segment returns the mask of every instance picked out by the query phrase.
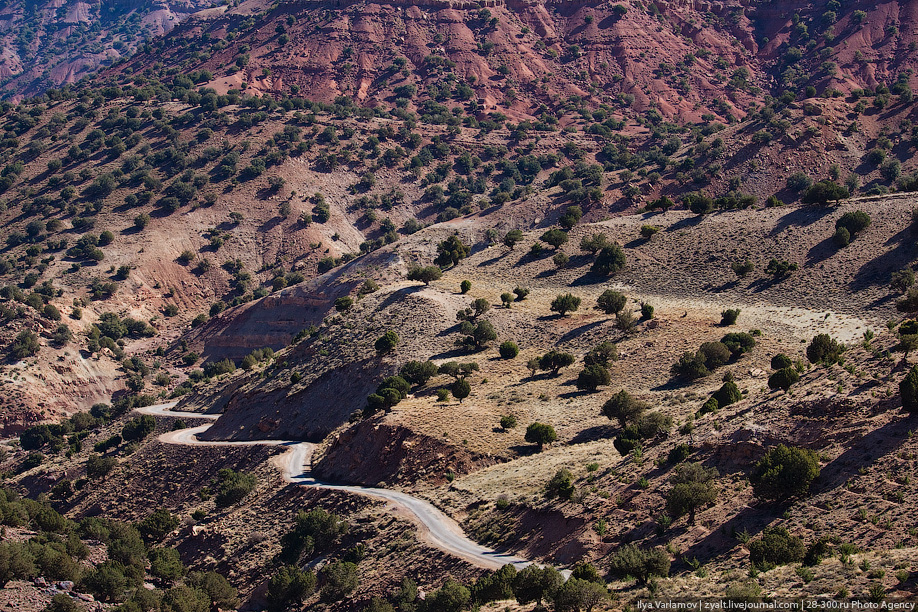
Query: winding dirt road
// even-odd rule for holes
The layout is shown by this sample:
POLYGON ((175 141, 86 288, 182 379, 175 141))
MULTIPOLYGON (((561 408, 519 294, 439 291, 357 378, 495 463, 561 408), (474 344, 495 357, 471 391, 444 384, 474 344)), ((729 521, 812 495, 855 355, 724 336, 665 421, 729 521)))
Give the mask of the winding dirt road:
MULTIPOLYGON (((244 441, 201 441, 197 437, 212 425, 205 424, 164 433, 157 438, 163 443, 196 446, 237 446, 266 445, 287 447, 287 452, 274 458, 274 462, 281 471, 285 481, 302 486, 345 491, 387 501, 412 520, 419 527, 421 539, 433 547, 453 555, 482 568, 497 569, 506 564, 512 564, 519 568, 529 565, 529 561, 484 547, 467 538, 458 524, 428 502, 402 492, 385 489, 345 485, 338 485, 317 481, 311 474, 311 458, 315 445, 307 442, 276 440, 244 441)), ((215 421, 219 415, 173 411, 176 402, 135 409, 138 413, 158 416, 215 421)))

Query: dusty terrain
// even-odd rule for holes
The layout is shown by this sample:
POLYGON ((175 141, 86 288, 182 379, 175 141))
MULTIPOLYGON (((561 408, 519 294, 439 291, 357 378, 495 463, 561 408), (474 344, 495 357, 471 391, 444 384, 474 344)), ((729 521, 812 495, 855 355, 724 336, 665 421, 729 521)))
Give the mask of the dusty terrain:
MULTIPOLYGON (((916 595, 915 417, 904 411, 898 385, 914 363, 892 279, 916 265, 916 112, 912 98, 918 13, 914 4, 764 3, 495 3, 487 8, 457 3, 278 3, 248 0, 203 11, 91 81, 0 108, 0 319, 0 425, 6 436, 77 413, 83 428, 7 447, 2 456, 5 485, 76 520, 96 516, 135 523, 162 506, 180 520, 161 540, 193 571, 216 570, 239 590, 243 609, 261 609, 298 509, 327 508, 351 526, 325 550, 293 559, 304 568, 356 558, 357 585, 332 604, 313 592, 300 605, 357 610, 411 578, 428 594, 452 577, 470 586, 483 569, 430 546, 396 507, 341 491, 305 490, 285 483, 276 469, 280 448, 247 443, 281 439, 316 443, 315 475, 329 481, 374 487, 430 501, 481 545, 566 569, 593 562, 617 610, 646 595, 723 595, 742 586, 768 597, 916 595), (749 477, 757 461, 779 443, 813 450, 822 472, 808 492, 782 505, 755 498, 749 477), (452 398, 453 376, 438 374, 377 415, 363 412, 378 385, 409 361, 475 362, 467 398, 452 398), (677 446, 717 472, 715 501, 699 510, 695 524, 666 514, 677 446), (185 424, 162 414, 142 441, 106 442, 134 428, 132 407, 169 401, 217 420, 200 438, 218 446, 180 447, 156 439, 185 424), (601 414, 602 404, 624 388, 673 424, 625 456, 614 446, 621 427, 601 414), (749 545, 777 525, 810 544, 827 537, 831 555, 810 570, 795 563, 766 571, 750 566, 749 545), (750 332, 756 347, 693 383, 674 378, 669 368, 683 355, 730 332, 750 332), (609 573, 611 556, 629 542, 666 551, 672 570, 644 586, 609 573), (576 387, 585 354, 605 340, 618 346, 609 381, 592 393, 576 387), (581 240, 600 233, 622 246, 627 263, 613 276, 596 275, 581 240), (478 299, 497 335, 474 351, 462 345, 457 314, 478 299), (224 467, 256 477, 242 503, 217 508, 213 490, 224 467), (469 249, 426 284, 406 278, 413 267, 433 265, 440 243, 454 236, 469 249), (821 332, 847 345, 839 364, 809 364, 805 348, 821 332), (606 289, 622 291, 637 322, 629 330, 594 305, 606 289), (780 352, 797 362, 800 378, 787 392, 768 389, 772 357, 780 352), (805 205, 810 182, 828 179, 848 186, 851 198, 805 205), (833 239, 838 219, 858 210, 871 220, 843 249, 833 239), (527 362, 553 349, 573 354, 574 363, 556 373, 530 370, 527 362), (732 375, 740 400, 704 415, 701 405, 732 375), (532 422, 552 424, 558 439, 541 450, 524 438, 532 422), (564 468, 571 473, 570 496, 549 496, 545 485, 564 468), (531 252, 545 231, 563 224, 567 243, 531 252), (580 307, 560 317, 550 305, 563 292, 581 298, 580 307), (690 191, 711 195, 715 209, 700 215, 690 211, 690 191), (115 461, 107 478, 88 477, 99 457, 115 461), (784 277, 767 272, 772 259, 798 265, 784 277), (501 294, 528 287, 527 298, 502 307, 501 294), (519 355, 504 360, 497 349, 504 340, 518 343, 519 355), (389 330, 399 338, 390 352, 375 344, 389 330), (740 309, 736 325, 720 325, 725 309, 740 309), (510 229, 523 232, 514 248, 503 243, 510 229), (746 260, 752 270, 739 277, 732 267, 746 260)), ((102 45, 58 75, 21 74, 39 87, 77 77, 137 43, 129 28, 116 37, 96 30, 79 42, 102 45)), ((117 14, 158 34, 194 4, 141 5, 117 14)), ((60 11, 37 7, 46 29, 28 44, 51 63, 61 48, 46 43, 60 11)), ((77 3, 56 35, 70 37, 97 18, 94 7, 77 3)), ((38 583, 10 582, 1 605, 50 596, 38 583)), ((6 540, 45 538, 4 511, 6 540)), ((19 76, 27 55, 7 41, 0 69, 19 76)), ((3 21, 27 35, 14 2, 3 21)), ((93 546, 83 572, 105 561, 93 546)), ((481 609, 532 610, 507 601, 481 609)))

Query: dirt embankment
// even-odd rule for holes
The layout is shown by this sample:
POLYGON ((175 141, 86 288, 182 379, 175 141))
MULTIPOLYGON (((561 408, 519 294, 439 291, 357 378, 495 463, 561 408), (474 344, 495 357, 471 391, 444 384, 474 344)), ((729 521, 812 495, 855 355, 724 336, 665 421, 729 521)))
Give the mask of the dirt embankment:
POLYGON ((201 438, 211 440, 246 440, 267 438, 318 441, 347 421, 351 414, 365 405, 367 397, 378 384, 378 364, 373 360, 364 360, 327 371, 307 386, 271 388, 245 388, 233 394, 226 403, 223 415, 201 438))
POLYGON ((321 479, 335 482, 348 482, 370 486, 401 484, 414 484, 421 479, 438 485, 446 482, 448 474, 463 475, 494 464, 498 461, 493 457, 472 452, 464 448, 451 445, 429 436, 417 434, 405 427, 383 423, 377 420, 367 420, 345 430, 329 443, 326 451, 313 467, 316 476, 321 479))

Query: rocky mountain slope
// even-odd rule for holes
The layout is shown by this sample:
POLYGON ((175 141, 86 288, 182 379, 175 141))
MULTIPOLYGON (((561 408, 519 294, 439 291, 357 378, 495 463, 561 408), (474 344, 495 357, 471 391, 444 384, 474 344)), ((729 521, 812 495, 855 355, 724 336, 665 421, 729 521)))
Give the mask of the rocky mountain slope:
POLYGON ((685 2, 615 3, 495 2, 486 7, 455 2, 351 2, 331 8, 311 3, 250 0, 222 14, 189 21, 157 44, 151 53, 137 55, 115 70, 133 72, 156 61, 211 70, 218 91, 234 88, 274 94, 301 93, 326 103, 341 95, 368 106, 388 105, 417 93, 436 102, 476 100, 483 110, 497 110, 539 119, 543 108, 579 98, 641 112, 653 109, 664 117, 696 121, 709 112, 723 121, 743 118, 754 104, 811 86, 827 95, 910 82, 916 60, 916 14, 910 4, 891 1, 862 6, 834 1, 810 3, 738 2, 695 3, 685 2), (201 38, 212 43, 208 50, 189 43, 201 38))
POLYGON ((909 3, 530 3, 326 4, 248 1, 200 12, 91 81, 0 107, 0 335, 3 432, 23 437, 1 457, 9 485, 31 501, 2 492, 3 520, 43 547, 68 541, 74 560, 85 546, 117 558, 126 586, 109 594, 94 581, 105 557, 88 552, 75 587, 117 603, 139 597, 138 582, 154 580, 162 598, 204 597, 200 575, 170 575, 165 560, 226 575, 249 608, 271 604, 291 569, 332 563, 299 603, 352 611, 380 595, 405 612, 413 607, 392 593, 407 576, 428 593, 460 591, 447 577, 463 581, 482 605, 516 606, 481 594, 483 571, 429 549, 388 507, 339 493, 304 493, 279 483, 267 450, 164 449, 151 433, 188 424, 139 420, 130 408, 178 398, 183 408, 222 415, 204 436, 212 440, 303 439, 320 443, 314 471, 329 480, 393 488, 431 500, 477 540, 579 572, 601 591, 569 583, 617 608, 649 595, 885 597, 915 593, 914 417, 899 385, 913 369, 915 296, 916 122, 911 91, 915 13, 909 3), (813 482, 783 498, 761 488, 763 459, 796 452, 813 482), (337 512, 353 528, 311 548, 293 506, 337 512), (141 520, 159 504, 180 522, 139 544, 129 529, 89 519, 141 520), (667 569, 651 579, 620 568, 630 542, 667 569), (707 498, 690 512, 671 501, 687 472, 707 498), (783 545, 790 554, 762 560, 762 549, 783 545))
POLYGON ((167 33, 187 16, 212 4, 201 0, 155 1, 120 1, 101 3, 73 1, 29 2, 21 0, 7 0, 0 8, 0 39, 2 46, 0 53, 0 86, 7 99, 18 100, 40 94, 48 89, 74 83, 117 60, 128 56, 143 43, 167 33))

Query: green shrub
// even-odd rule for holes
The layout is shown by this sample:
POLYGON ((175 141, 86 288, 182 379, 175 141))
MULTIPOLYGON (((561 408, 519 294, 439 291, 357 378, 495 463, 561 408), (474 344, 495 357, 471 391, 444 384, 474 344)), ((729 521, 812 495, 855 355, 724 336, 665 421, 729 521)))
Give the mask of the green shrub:
POLYGON ((569 293, 565 294, 560 294, 551 302, 550 309, 553 312, 558 312, 560 316, 564 316, 569 312, 577 311, 581 303, 581 298, 575 296, 572 294, 569 293))
POLYGON ((175 580, 181 577, 185 572, 185 568, 176 549, 172 548, 155 548, 150 550, 149 557, 151 565, 150 569, 150 573, 154 576, 163 580, 175 580))
POLYGON ((686 194, 683 198, 683 203, 692 213, 699 215, 704 215, 708 214, 714 210, 714 202, 712 198, 700 192, 686 194))
POLYGON ((706 342, 701 345, 698 352, 706 368, 713 370, 729 362, 732 356, 730 349, 722 342, 706 342))
POLYGON ((604 341, 587 352, 584 357, 584 364, 588 366, 593 365, 599 365, 608 368, 611 364, 619 359, 617 346, 613 343, 608 341, 604 341))
POLYGON ((727 309, 722 312, 721 326, 730 326, 735 324, 740 313, 740 309, 727 309))
POLYGON ((535 422, 526 427, 525 441, 538 445, 540 452, 544 446, 557 440, 557 434, 551 425, 535 422))
POLYGON ((280 568, 270 579, 266 594, 268 609, 274 612, 281 612, 300 605, 305 599, 315 591, 317 579, 314 573, 310 571, 303 571, 294 566, 287 565, 280 568))
POLYGON ((328 602, 339 601, 351 594, 357 588, 358 584, 357 566, 355 563, 342 561, 335 561, 324 566, 321 571, 321 576, 324 583, 321 592, 321 599, 328 602))
POLYGON ((621 270, 626 265, 626 257, 624 251, 620 245, 613 243, 612 245, 602 248, 599 252, 591 268, 592 273, 605 276, 613 275, 621 270))
POLYGON ((179 524, 179 519, 166 509, 159 508, 138 523, 137 528, 143 538, 148 542, 154 542, 162 540, 164 537, 177 528, 179 524))
POLYGON ((579 373, 577 381, 577 388, 584 391, 595 392, 599 386, 609 385, 611 382, 611 376, 608 370, 604 366, 597 364, 588 365, 579 373))
POLYGON ((570 499, 574 493, 575 489, 573 482, 573 475, 568 469, 562 468, 557 471, 547 484, 545 489, 547 497, 558 497, 564 499, 570 499))
POLYGON ((515 229, 507 232, 503 240, 504 245, 512 249, 523 239, 523 234, 521 230, 515 229))
POLYGON ((776 566, 801 562, 805 555, 805 549, 802 540, 798 537, 790 535, 784 527, 769 527, 764 530, 762 538, 749 543, 750 561, 756 566, 763 569, 769 569, 776 566))
POLYGON ((670 480, 673 486, 666 495, 666 504, 667 512, 672 516, 677 518, 689 514, 689 524, 694 524, 696 511, 715 502, 718 494, 716 486, 716 479, 719 475, 715 468, 706 469, 699 463, 679 464, 670 480))
POLYGON ((719 409, 719 404, 717 399, 713 397, 707 399, 701 407, 698 412, 698 416, 702 416, 709 413, 716 413, 719 409))
POLYGON ((842 353, 845 349, 844 345, 839 343, 827 334, 819 334, 813 338, 806 350, 806 356, 811 363, 816 364, 830 365, 838 362, 842 353))
POLYGON ((649 320, 653 318, 654 314, 654 307, 647 303, 642 302, 640 311, 642 320, 649 320))
POLYGON ((155 419, 150 415, 143 415, 127 422, 122 429, 121 436, 126 441, 139 441, 144 439, 154 431, 156 426, 155 419))
POLYGON ((407 279, 413 281, 419 281, 427 285, 434 281, 439 280, 442 276, 442 272, 439 266, 427 266, 425 267, 414 267, 409 270, 407 275, 407 279))
POLYGON ((831 201, 846 199, 850 196, 848 189, 838 184, 831 180, 824 180, 816 183, 807 189, 802 198, 802 202, 806 204, 811 204, 824 205, 831 201))
POLYGON ((772 358, 770 365, 773 370, 778 370, 786 368, 791 367, 793 364, 792 360, 787 355, 779 353, 772 358))
POLYGON ((836 221, 836 229, 841 228, 845 228, 853 237, 871 225, 871 217, 865 212, 858 210, 859 211, 847 212, 840 218, 836 221))
POLYGON ((627 302, 627 298, 622 293, 612 290, 606 290, 601 294, 597 300, 597 307, 609 316, 617 313, 623 309, 627 302))
POLYGON ((453 612, 459 612, 466 609, 471 601, 471 594, 468 588, 453 579, 447 579, 446 583, 438 589, 428 594, 425 603, 424 609, 432 611, 453 612))
POLYGON ((543 567, 533 564, 521 569, 513 580, 512 587, 513 593, 519 603, 523 605, 535 602, 540 607, 544 599, 551 599, 564 582, 564 578, 558 570, 548 564, 543 567))
POLYGON ((813 183, 812 179, 803 172, 796 172, 788 177, 786 180, 786 184, 788 188, 794 191, 801 192, 811 187, 813 183))
POLYGON ((673 425, 672 418, 659 412, 646 412, 636 420, 635 425, 638 433, 642 439, 650 439, 654 438, 660 434, 667 434, 673 425))
POLYGON ((625 428, 630 424, 637 422, 649 406, 646 403, 636 399, 629 393, 626 390, 622 389, 611 398, 604 403, 601 410, 602 414, 611 420, 617 420, 621 428, 625 428))
POLYGON ((234 504, 240 501, 254 489, 257 481, 255 475, 241 472, 237 472, 228 468, 223 468, 218 473, 217 493, 215 499, 217 507, 226 507, 234 504))
POLYGON ((25 359, 33 356, 37 354, 40 347, 38 337, 35 333, 29 330, 22 330, 17 336, 9 348, 9 352, 14 359, 19 360, 25 359))
POLYGON ((911 413, 918 412, 918 365, 914 365, 909 371, 899 384, 899 388, 903 409, 911 413))
POLYGON ((820 471, 816 454, 812 450, 786 446, 782 444, 770 449, 754 467, 750 475, 754 494, 761 499, 781 501, 805 495, 809 490, 812 483, 819 475, 820 471))
POLYGON ((556 250, 566 243, 568 242, 568 234, 562 230, 556 229, 552 229, 547 231, 540 236, 540 240, 551 246, 556 250))
POLYGON ((389 353, 396 347, 399 342, 399 336, 394 331, 390 330, 377 339, 374 345, 377 354, 382 355, 389 353))
POLYGON ((465 378, 460 378, 453 383, 453 384, 450 388, 452 395, 462 403, 462 400, 469 396, 471 391, 471 386, 465 378))
POLYGON ((754 265, 747 259, 741 262, 736 261, 731 264, 731 268, 736 275, 741 278, 745 277, 754 270, 754 265))
POLYGON ((676 363, 671 366, 671 371, 674 376, 687 380, 693 380, 710 375, 710 370, 705 366, 705 355, 699 352, 685 352, 676 363))
POLYGON ((502 358, 507 359, 512 359, 516 357, 519 353, 519 347, 515 342, 511 341, 506 341, 500 344, 499 353, 502 358))
POLYGON ((781 389, 787 392, 791 386, 799 381, 799 375, 794 367, 786 367, 778 370, 771 375, 768 380, 768 386, 772 389, 781 389))
POLYGON ((403 365, 399 372, 400 377, 413 385, 424 385, 433 377, 437 375, 438 371, 437 365, 430 361, 423 362, 419 361, 409 361, 403 365))
POLYGON ((573 611, 578 611, 583 609, 590 610, 605 600, 609 599, 609 594, 604 585, 592 581, 576 578, 572 576, 553 594, 554 609, 560 611, 568 610, 573 611))
POLYGON ((44 608, 41 612, 82 612, 82 608, 74 602, 70 595, 63 593, 56 593, 52 598, 52 599, 44 608))
POLYGON ((736 384, 732 381, 728 381, 723 384, 721 388, 713 394, 713 398, 718 402, 718 407, 723 407, 737 402, 742 400, 742 395, 736 384))
POLYGON ((667 553, 661 549, 643 549, 630 543, 622 546, 610 557, 610 571, 617 576, 623 577, 630 576, 636 578, 640 584, 645 585, 652 576, 665 577, 669 574, 670 560, 667 553))
POLYGON ((724 344, 730 351, 733 359, 737 359, 744 354, 752 351, 756 344, 754 337, 750 334, 745 332, 733 332, 725 335, 720 342, 724 344))

